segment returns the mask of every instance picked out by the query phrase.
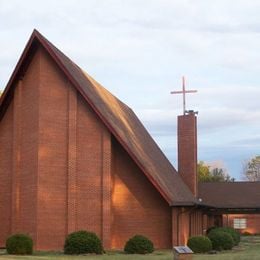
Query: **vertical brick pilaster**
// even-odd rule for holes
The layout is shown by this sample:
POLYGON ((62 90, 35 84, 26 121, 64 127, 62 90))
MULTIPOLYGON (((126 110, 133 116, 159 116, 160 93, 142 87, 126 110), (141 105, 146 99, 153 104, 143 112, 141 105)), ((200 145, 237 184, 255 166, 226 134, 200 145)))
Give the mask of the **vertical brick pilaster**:
POLYGON ((20 208, 20 177, 21 155, 21 114, 22 92, 22 80, 19 81, 14 93, 14 97, 13 120, 13 154, 12 177, 12 191, 11 222, 11 233, 19 232, 20 208))
POLYGON ((68 199, 67 203, 68 203, 67 226, 67 232, 69 233, 75 231, 77 228, 77 174, 76 159, 77 155, 76 151, 77 147, 76 148, 77 139, 76 141, 77 123, 77 93, 75 89, 69 86, 68 105, 68 199))
POLYGON ((182 245, 186 245, 189 237, 191 235, 201 235, 202 233, 202 225, 200 215, 201 217, 201 212, 193 212, 193 209, 190 207, 173 207, 172 210, 172 244, 173 246, 182 245))
POLYGON ((190 234, 191 236, 195 236, 202 235, 203 233, 203 216, 202 211, 198 210, 192 210, 190 214, 190 234))
POLYGON ((190 215, 191 209, 184 207, 183 206, 180 210, 179 215, 179 245, 186 245, 189 237, 190 229, 189 217, 190 215))
POLYGON ((102 170, 102 239, 104 248, 108 248, 107 249, 111 248, 111 137, 109 132, 105 129, 103 132, 102 141, 102 153, 103 157, 102 170))
POLYGON ((178 226, 178 215, 179 209, 176 207, 172 207, 172 246, 177 246, 178 244, 178 231, 179 233, 178 226))
POLYGON ((203 214, 202 217, 202 223, 203 235, 206 235, 206 231, 208 227, 208 218, 206 214, 203 214))

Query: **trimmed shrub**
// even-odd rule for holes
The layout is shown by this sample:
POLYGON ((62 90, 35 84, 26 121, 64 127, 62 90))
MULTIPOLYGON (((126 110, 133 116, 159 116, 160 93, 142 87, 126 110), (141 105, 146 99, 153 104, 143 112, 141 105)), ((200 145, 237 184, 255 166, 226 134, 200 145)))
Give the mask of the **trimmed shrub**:
POLYGON ((221 227, 217 229, 220 231, 222 231, 227 233, 231 235, 234 241, 234 245, 238 245, 240 241, 240 233, 236 230, 234 228, 228 227, 221 227))
POLYGON ((206 235, 207 235, 213 230, 219 228, 215 226, 211 226, 213 227, 209 227, 206 231, 206 235))
POLYGON ((8 253, 9 254, 22 255, 26 255, 32 254, 33 250, 33 241, 31 237, 27 235, 23 234, 15 234, 11 236, 6 240, 6 249, 8 253))
POLYGON ((152 241, 151 241, 147 238, 141 235, 135 235, 135 236, 129 239, 126 243, 124 249, 125 252, 129 254, 144 254, 151 253, 154 251, 154 247, 152 241))
POLYGON ((74 232, 69 234, 65 240, 64 251, 65 254, 80 254, 91 253, 102 254, 103 250, 101 241, 98 236, 94 233, 82 230, 80 231, 74 232))
POLYGON ((219 251, 223 250, 227 250, 232 249, 233 245, 234 247, 234 242, 232 236, 228 233, 222 231, 216 230, 212 230, 208 235, 208 236, 212 243, 212 248, 215 250, 219 250, 219 251))
POLYGON ((195 253, 205 253, 211 250, 212 250, 212 243, 210 239, 208 237, 204 236, 192 236, 194 237, 190 237, 187 244, 190 249, 195 253))

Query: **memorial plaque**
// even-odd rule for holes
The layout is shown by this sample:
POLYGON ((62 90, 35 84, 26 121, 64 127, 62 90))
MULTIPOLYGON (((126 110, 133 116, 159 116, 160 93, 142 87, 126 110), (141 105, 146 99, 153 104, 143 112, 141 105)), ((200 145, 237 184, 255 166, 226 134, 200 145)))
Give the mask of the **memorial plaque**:
POLYGON ((193 252, 189 247, 185 246, 175 246, 174 249, 177 253, 182 254, 193 254, 193 252))

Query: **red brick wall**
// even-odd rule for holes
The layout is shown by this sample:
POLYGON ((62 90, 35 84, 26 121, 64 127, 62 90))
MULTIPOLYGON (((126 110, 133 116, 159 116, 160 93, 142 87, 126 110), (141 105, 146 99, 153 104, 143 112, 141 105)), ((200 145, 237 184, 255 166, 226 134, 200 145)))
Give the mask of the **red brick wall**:
POLYGON ((68 97, 68 142, 68 169, 67 190, 67 194, 68 196, 67 201, 68 205, 67 212, 67 233, 73 232, 77 227, 77 169, 77 93, 74 88, 70 87, 68 97))
POLYGON ((0 156, 1 166, 1 177, 5 178, 0 182, 3 187, 0 194, 1 226, 3 229, 1 233, 1 246, 3 246, 6 239, 11 233, 25 232, 31 235, 36 239, 36 182, 37 164, 38 116, 38 108, 37 104, 38 100, 39 59, 39 54, 36 54, 32 62, 27 71, 26 75, 16 83, 13 100, 9 106, 1 122, 1 152, 0 156))
POLYGON ((103 124, 96 116, 92 109, 74 89, 44 50, 39 49, 33 58, 24 78, 16 88, 14 98, 1 122, 0 129, 0 160, 1 164, 0 217, 0 241, 3 245, 6 238, 11 232, 24 232, 29 233, 33 236, 37 249, 46 250, 63 249, 64 239, 68 232, 81 229, 94 231, 102 238, 105 248, 122 248, 127 240, 135 234, 142 234, 151 238, 157 248, 171 248, 171 210, 168 205, 117 141, 111 145, 111 135, 103 124))
POLYGON ((33 58, 23 79, 16 88, 13 103, 9 107, 1 123, 0 152, 2 187, 0 192, 1 227, 0 239, 3 247, 7 236, 16 232, 26 232, 33 236, 37 249, 62 249, 65 237, 68 233, 76 230, 83 229, 96 232, 103 239, 105 247, 110 247, 110 221, 111 189, 110 185, 111 157, 111 145, 109 133, 90 107, 69 83, 64 76, 43 49, 39 49, 33 58))
POLYGON ((179 233, 178 231, 179 239, 179 245, 186 245, 190 234, 190 217, 189 219, 190 210, 192 209, 183 207, 179 210, 179 233))
POLYGON ((141 171, 117 141, 113 140, 112 145, 113 158, 112 165, 112 180, 113 184, 112 195, 112 248, 123 248, 126 241, 135 234, 141 234, 146 236, 154 242, 156 248, 171 248, 171 209, 155 188, 151 184, 141 171))
POLYGON ((196 116, 193 114, 187 114, 189 115, 178 116, 178 171, 181 176, 183 180, 187 185, 195 196, 197 196, 197 191, 198 187, 197 182, 197 127, 196 116))
POLYGON ((247 228, 245 229, 239 229, 240 232, 248 232, 252 234, 259 234, 260 232, 260 215, 254 214, 239 214, 235 215, 231 214, 233 215, 224 215, 224 225, 226 225, 232 227, 233 227, 234 219, 235 218, 245 218, 247 221, 247 228))
POLYGON ((172 210, 172 246, 182 245, 186 245, 189 235, 189 225, 190 227, 189 218, 189 213, 191 209, 189 206, 188 208, 182 207, 173 207, 172 210))
POLYGON ((68 122, 68 93, 69 85, 64 78, 62 74, 54 64, 49 56, 41 49, 40 77, 39 122, 39 144, 38 159, 39 163, 38 170, 38 181, 37 186, 38 196, 37 219, 37 249, 57 249, 62 247, 67 230, 67 224, 66 220, 67 210, 67 152, 68 140, 67 142, 68 132, 67 128, 68 122))
POLYGON ((101 199, 102 193, 102 130, 102 126, 93 113, 85 104, 84 98, 79 98, 78 103, 77 138, 77 197, 78 201, 77 216, 77 229, 87 229, 96 232, 100 237, 101 233, 102 203, 101 199))
POLYGON ((172 210, 172 244, 173 246, 180 245, 186 245, 189 237, 192 236, 202 235, 203 233, 204 226, 203 219, 203 215, 201 211, 192 207, 173 207, 172 210))
POLYGON ((104 240, 105 246, 109 246, 109 232, 108 221, 110 224, 110 193, 107 187, 110 183, 110 134, 95 114, 91 108, 67 81, 48 55, 42 51, 41 62, 41 74, 39 116, 39 149, 38 214, 38 234, 37 249, 62 249, 65 237, 68 232, 82 229, 94 232, 104 240))
POLYGON ((203 215, 201 211, 199 210, 193 210, 189 213, 190 217, 190 234, 191 236, 195 236, 202 235, 203 233, 204 226, 203 219, 203 215))
POLYGON ((16 97, 14 101, 15 106, 19 111, 14 111, 14 131, 17 131, 17 135, 15 138, 17 143, 15 149, 17 153, 17 173, 13 172, 16 176, 17 183, 15 200, 19 200, 19 205, 15 205, 18 207, 16 214, 18 224, 15 229, 13 224, 13 232, 22 232, 30 234, 36 240, 36 211, 37 199, 36 182, 37 184, 38 157, 37 153, 38 149, 38 108, 39 86, 39 77, 40 55, 37 53, 31 63, 24 77, 16 89, 17 95, 21 94, 20 101, 20 107, 19 105, 19 101, 16 97))
POLYGON ((0 128, 0 166, 1 164, 0 171, 0 224, 0 247, 4 247, 6 238, 10 234, 11 230, 11 200, 12 202, 11 190, 12 163, 13 155, 12 149, 13 129, 13 101, 9 106, 4 116, 1 121, 0 128))

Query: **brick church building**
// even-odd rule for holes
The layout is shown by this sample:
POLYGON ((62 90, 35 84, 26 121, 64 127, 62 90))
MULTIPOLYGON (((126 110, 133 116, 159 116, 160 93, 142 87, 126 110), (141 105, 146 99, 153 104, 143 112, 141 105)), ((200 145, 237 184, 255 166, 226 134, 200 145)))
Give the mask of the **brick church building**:
MULTIPOLYGON (((189 236, 202 234, 206 229, 224 216, 231 207, 216 207, 207 195, 207 187, 198 188, 196 171, 197 159, 197 138, 196 115, 192 112, 178 117, 178 173, 162 152, 132 110, 93 79, 39 33, 35 30, 28 42, 16 67, 1 97, 0 110, 0 247, 4 247, 6 238, 11 234, 21 232, 29 234, 33 237, 36 249, 45 250, 58 250, 63 248, 64 240, 68 233, 82 229, 95 232, 102 240, 105 249, 121 249, 127 240, 135 234, 141 234, 150 238, 154 243, 156 248, 170 248, 174 245, 185 244, 189 236)), ((238 213, 256 213, 259 206, 258 202, 250 207, 237 205, 238 213)))

